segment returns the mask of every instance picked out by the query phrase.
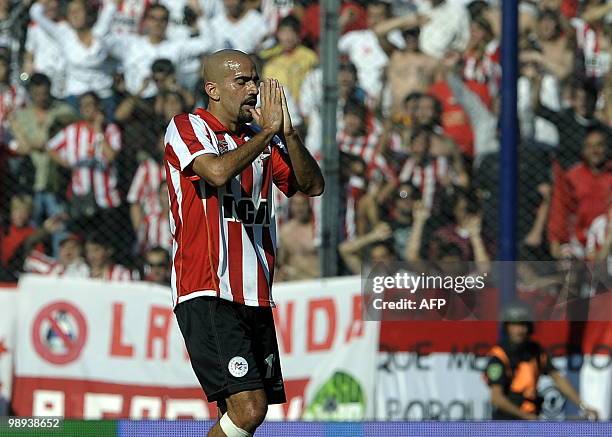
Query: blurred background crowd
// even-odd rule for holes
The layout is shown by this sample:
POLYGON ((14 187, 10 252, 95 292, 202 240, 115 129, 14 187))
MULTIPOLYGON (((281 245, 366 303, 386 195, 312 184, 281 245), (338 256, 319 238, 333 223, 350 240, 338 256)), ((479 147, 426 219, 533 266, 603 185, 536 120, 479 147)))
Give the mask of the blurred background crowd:
MULTIPOLYGON (((277 77, 287 90, 293 120, 314 157, 322 159, 322 73, 319 67, 320 4, 310 0, 67 0, 0 1, 0 281, 14 281, 23 272, 123 280, 139 279, 168 283, 171 247, 167 193, 162 162, 164 128, 175 114, 206 106, 201 70, 206 54, 227 47, 253 54, 262 77, 277 77)), ((337 144, 341 157, 341 245, 341 272, 358 275, 363 262, 401 259, 487 262, 496 259, 499 192, 499 116, 501 0, 357 0, 341 2, 338 79, 337 144)), ((544 261, 565 258, 604 260, 609 256, 612 239, 612 164, 610 157, 612 110, 612 2, 604 0, 520 0, 520 75, 517 92, 520 127, 517 232, 520 260, 544 261)), ((276 281, 320 277, 320 200, 297 196, 289 200, 276 195, 279 247, 276 281)))

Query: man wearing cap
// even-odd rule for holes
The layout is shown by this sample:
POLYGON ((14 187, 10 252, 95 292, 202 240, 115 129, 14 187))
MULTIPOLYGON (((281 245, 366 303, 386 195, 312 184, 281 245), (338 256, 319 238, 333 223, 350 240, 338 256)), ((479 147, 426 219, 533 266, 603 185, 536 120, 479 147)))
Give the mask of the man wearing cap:
POLYGON ((557 389, 568 399, 578 406, 586 418, 594 420, 598 419, 598 412, 584 404, 571 384, 553 365, 549 356, 539 343, 531 340, 534 328, 534 318, 528 306, 518 303, 514 303, 507 306, 501 317, 503 323, 505 338, 500 344, 494 346, 488 354, 490 358, 484 375, 491 392, 491 401, 493 408, 492 419, 497 420, 537 420, 541 410, 542 399, 537 391, 538 377, 543 374, 551 377, 557 389))

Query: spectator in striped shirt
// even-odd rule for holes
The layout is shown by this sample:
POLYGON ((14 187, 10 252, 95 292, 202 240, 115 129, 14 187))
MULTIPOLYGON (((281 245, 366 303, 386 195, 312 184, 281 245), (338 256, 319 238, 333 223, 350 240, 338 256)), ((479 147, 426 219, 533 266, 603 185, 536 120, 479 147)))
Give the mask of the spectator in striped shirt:
POLYGON ((89 268, 85 262, 83 255, 83 242, 81 237, 75 234, 66 234, 60 241, 58 259, 51 257, 40 251, 36 250, 32 251, 26 258, 24 264, 24 271, 43 275, 88 278, 90 274, 89 268))
POLYGON ((70 205, 70 213, 73 221, 69 226, 73 231, 88 234, 99 229, 110 229, 109 238, 118 254, 129 253, 126 249, 134 238, 129 225, 119 208, 122 202, 118 187, 115 160, 122 147, 121 135, 118 127, 114 124, 106 122, 100 99, 95 93, 90 92, 80 96, 81 121, 70 124, 51 139, 47 146, 52 158, 61 166, 71 171, 71 178, 67 195, 70 205))
POLYGON ((164 180, 158 186, 157 196, 159 208, 145 216, 142 225, 137 231, 141 254, 153 247, 161 247, 169 251, 172 249, 172 236, 170 232, 169 213, 169 208, 168 189, 164 180))
POLYGON ((158 141, 158 149, 148 157, 140 163, 132 181, 130 188, 127 195, 127 201, 130 205, 130 216, 134 230, 138 235, 147 217, 152 214, 157 214, 161 209, 159 191, 166 178, 165 170, 162 164, 163 152, 165 145, 162 137, 158 141))
POLYGON ((133 279, 131 271, 123 265, 114 263, 112 258, 114 252, 113 248, 109 243, 109 237, 100 233, 91 233, 87 238, 85 244, 85 257, 90 270, 90 278, 101 279, 107 281, 130 281, 133 279))

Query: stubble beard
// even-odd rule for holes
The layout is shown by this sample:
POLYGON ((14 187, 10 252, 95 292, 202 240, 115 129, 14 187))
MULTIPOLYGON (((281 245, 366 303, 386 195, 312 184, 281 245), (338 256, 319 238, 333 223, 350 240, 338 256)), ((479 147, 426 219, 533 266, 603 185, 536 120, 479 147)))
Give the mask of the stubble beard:
POLYGON ((250 111, 246 111, 241 108, 238 113, 238 117, 237 120, 239 124, 244 124, 249 123, 253 121, 253 117, 250 111))

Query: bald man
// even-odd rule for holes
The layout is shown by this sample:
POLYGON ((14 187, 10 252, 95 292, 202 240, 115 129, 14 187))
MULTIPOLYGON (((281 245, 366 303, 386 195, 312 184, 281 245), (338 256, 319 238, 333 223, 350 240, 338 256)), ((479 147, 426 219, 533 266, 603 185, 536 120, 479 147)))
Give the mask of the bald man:
POLYGON ((250 436, 264 420, 268 405, 286 402, 272 311, 272 288, 276 248, 276 230, 272 188, 273 183, 288 197, 299 191, 309 196, 319 196, 324 190, 324 181, 319 168, 293 128, 282 86, 274 79, 264 80, 260 87, 256 67, 247 55, 239 51, 223 50, 210 55, 205 61, 205 91, 209 98, 209 109, 196 109, 193 113, 176 115, 168 126, 165 138, 165 163, 172 219, 173 251, 172 284, 174 310, 195 372, 210 402, 217 402, 220 419, 209 432, 209 436, 250 436), (258 93, 261 105, 256 107, 258 93))

